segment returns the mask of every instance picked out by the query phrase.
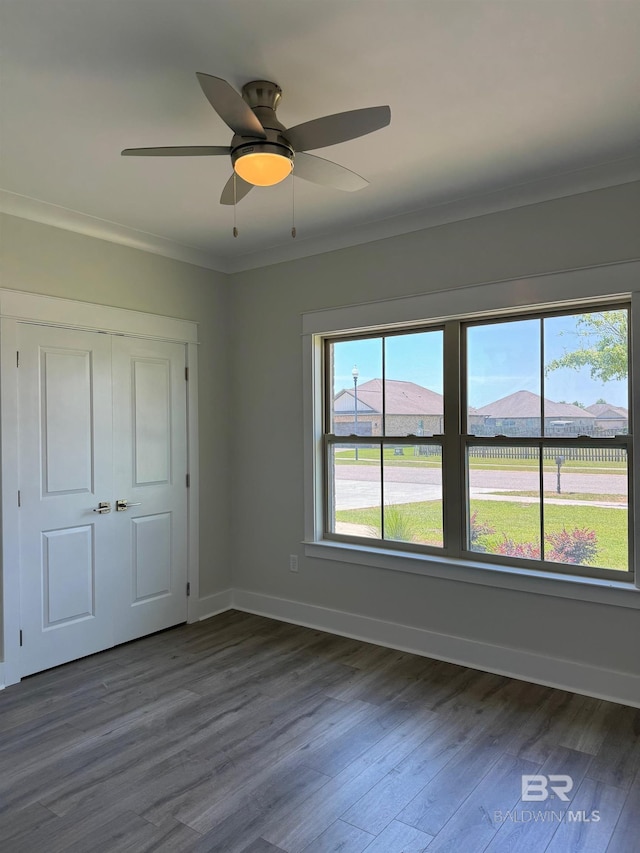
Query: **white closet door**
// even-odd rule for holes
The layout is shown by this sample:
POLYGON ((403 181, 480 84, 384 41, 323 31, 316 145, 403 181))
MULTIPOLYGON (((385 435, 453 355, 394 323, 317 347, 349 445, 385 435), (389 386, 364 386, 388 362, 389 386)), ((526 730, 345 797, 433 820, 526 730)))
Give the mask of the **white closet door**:
POLYGON ((101 502, 112 502, 112 440, 111 341, 107 335, 22 324, 18 328, 20 359, 18 371, 18 404, 19 434, 21 625, 23 634, 22 671, 23 676, 97 651, 112 645, 114 601, 110 542, 111 514, 94 512, 101 502))
POLYGON ((188 550, 187 523, 187 426, 186 415, 185 346, 177 343, 151 341, 115 336, 113 346, 114 497, 124 508, 113 513, 114 541, 122 571, 118 573, 117 599, 119 604, 115 617, 115 629, 118 643, 186 621, 188 550))

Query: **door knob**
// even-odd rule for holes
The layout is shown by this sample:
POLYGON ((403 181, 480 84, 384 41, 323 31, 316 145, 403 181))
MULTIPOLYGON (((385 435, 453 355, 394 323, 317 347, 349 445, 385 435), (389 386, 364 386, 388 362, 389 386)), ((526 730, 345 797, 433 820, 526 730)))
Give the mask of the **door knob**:
POLYGON ((136 506, 140 506, 142 502, 129 502, 125 499, 117 499, 116 502, 116 511, 119 512, 126 511, 130 507, 136 506))
POLYGON ((98 504, 98 508, 94 508, 92 511, 96 513, 103 514, 111 512, 111 502, 101 502, 98 504))

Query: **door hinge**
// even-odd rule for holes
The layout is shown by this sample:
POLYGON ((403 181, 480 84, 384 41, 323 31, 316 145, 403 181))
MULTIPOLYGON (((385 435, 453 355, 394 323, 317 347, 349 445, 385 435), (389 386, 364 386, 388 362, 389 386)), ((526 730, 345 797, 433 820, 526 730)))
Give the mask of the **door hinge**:
POLYGON ((17 503, 18 507, 21 507, 21 494, 20 490, 18 490, 17 495, 17 503))
POLYGON ((21 648, 23 645, 23 633, 22 629, 20 629, 19 634, 19 642, 21 648))
POLYGON ((188 381, 189 381, 189 368, 187 367, 185 367, 185 380, 188 381))
POLYGON ((186 487, 189 488, 190 488, 190 474, 187 473, 186 476, 186 487))
POLYGON ((19 351, 17 351, 16 354, 16 367, 19 367, 19 351))
POLYGON ((186 592, 188 598, 190 595, 190 582, 187 582, 186 587, 186 592))

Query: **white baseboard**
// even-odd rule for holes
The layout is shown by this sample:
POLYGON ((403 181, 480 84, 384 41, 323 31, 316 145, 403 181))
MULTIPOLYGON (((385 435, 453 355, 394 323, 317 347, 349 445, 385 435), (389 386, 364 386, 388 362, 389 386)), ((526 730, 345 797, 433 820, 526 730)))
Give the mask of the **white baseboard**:
POLYGON ((233 590, 228 589, 208 596, 200 597, 197 603, 196 612, 197 621, 203 620, 232 608, 233 590))
POLYGON ((234 589, 230 596, 232 608, 284 621, 464 666, 640 708, 640 676, 558 658, 552 658, 521 650, 489 644, 354 614, 238 589, 234 589))
POLYGON ((4 689, 5 687, 5 681, 4 664, 0 662, 0 690, 4 689))

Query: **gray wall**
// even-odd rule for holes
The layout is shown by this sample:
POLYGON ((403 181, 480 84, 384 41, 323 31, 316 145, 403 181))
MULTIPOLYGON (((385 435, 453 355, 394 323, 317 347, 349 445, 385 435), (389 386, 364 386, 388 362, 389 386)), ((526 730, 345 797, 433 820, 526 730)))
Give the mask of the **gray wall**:
POLYGON ((640 184, 635 183, 476 218, 332 253, 232 275, 232 362, 231 405, 234 427, 234 490, 232 523, 234 563, 234 587, 378 618, 448 634, 638 674, 640 662, 632 639, 637 633, 637 611, 484 587, 303 557, 303 449, 300 314, 310 310, 631 259, 640 257, 638 222, 640 184), (288 571, 288 554, 301 555, 299 575, 288 571))
POLYGON ((226 403, 229 388, 230 340, 228 321, 228 276, 145 252, 18 218, 3 215, 0 219, 3 262, 2 287, 165 315, 199 322, 199 422, 201 475, 200 512, 201 596, 229 588, 231 581, 228 490, 229 486, 228 451, 231 433, 226 403))
POLYGON ((309 310, 640 257, 637 216, 640 205, 640 184, 617 187, 465 221, 276 266, 228 276, 81 235, 11 217, 2 219, 5 267, 1 286, 196 320, 200 325, 201 595, 207 595, 232 586, 450 634, 631 672, 640 670, 633 642, 638 618, 635 611, 501 590, 302 557, 303 518, 302 493, 303 449, 300 314, 309 310), (301 555, 299 575, 288 571, 288 554, 301 555))

